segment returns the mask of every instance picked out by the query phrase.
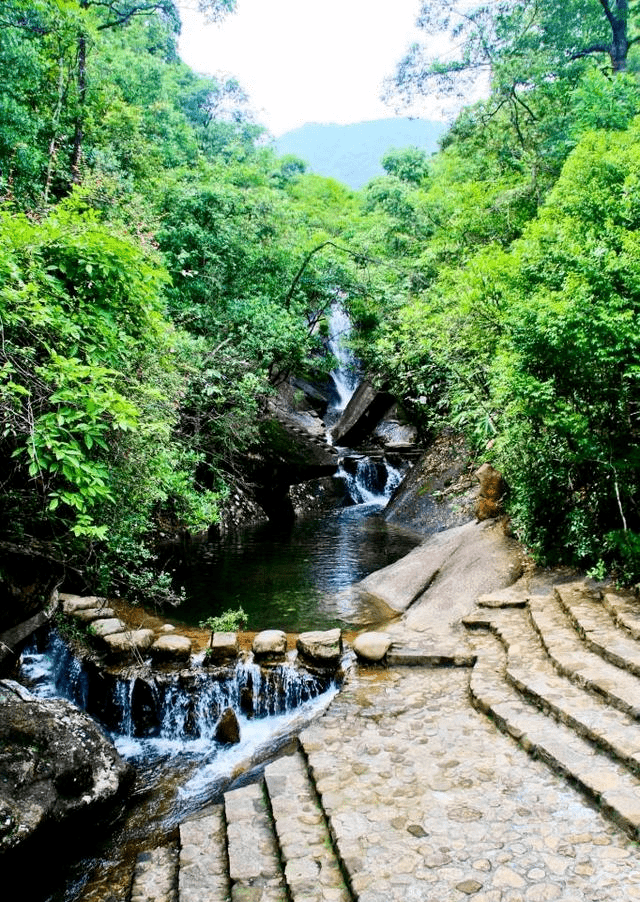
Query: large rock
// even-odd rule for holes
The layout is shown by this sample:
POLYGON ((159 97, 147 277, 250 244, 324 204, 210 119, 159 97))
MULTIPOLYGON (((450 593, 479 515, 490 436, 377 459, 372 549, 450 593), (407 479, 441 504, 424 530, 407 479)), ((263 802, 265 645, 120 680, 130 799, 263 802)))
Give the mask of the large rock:
POLYGON ((430 446, 416 462, 394 494, 384 513, 385 520, 391 523, 408 527, 425 536, 469 522, 475 515, 475 500, 478 493, 477 484, 471 475, 468 463, 469 457, 463 437, 449 431, 443 431, 434 440, 430 446))
POLYGON ((0 853, 15 855, 27 845, 32 854, 38 839, 46 844, 56 840, 63 844, 74 843, 74 836, 83 824, 91 831, 110 818, 133 778, 133 773, 92 719, 69 702, 61 699, 40 700, 13 681, 1 681, 0 686, 0 853))
POLYGON ((473 608, 478 597, 512 585, 522 573, 522 550, 518 543, 505 535, 499 524, 492 521, 480 523, 474 522, 434 535, 399 561, 371 575, 357 585, 360 591, 367 592, 382 600, 392 610, 405 613, 401 621, 389 625, 387 630, 394 639, 404 633, 425 633, 432 637, 453 636, 461 632, 460 621, 473 608))
POLYGON ((386 392, 375 389, 370 383, 365 380, 360 385, 352 397, 339 420, 331 430, 334 444, 350 447, 356 447, 371 434, 380 421, 394 404, 394 397, 386 392))
POLYGON ((315 666, 323 668, 335 668, 340 664, 342 653, 342 642, 340 629, 336 628, 328 631, 313 631, 300 634, 297 640, 297 649, 300 655, 308 662, 315 666))
POLYGON ((154 640, 154 632, 150 629, 140 629, 114 633, 103 636, 104 644, 111 655, 120 658, 128 657, 135 658, 150 648, 154 640))

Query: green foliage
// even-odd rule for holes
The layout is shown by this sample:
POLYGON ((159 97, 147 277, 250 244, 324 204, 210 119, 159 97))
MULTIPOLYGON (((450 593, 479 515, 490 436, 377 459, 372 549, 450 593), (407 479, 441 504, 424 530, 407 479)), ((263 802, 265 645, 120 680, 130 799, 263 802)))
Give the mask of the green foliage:
POLYGON ((213 634, 217 632, 225 633, 234 632, 240 629, 245 629, 247 625, 247 616, 241 607, 237 609, 230 609, 217 616, 210 616, 199 624, 200 628, 205 629, 210 629, 212 634, 211 641, 213 641, 213 634))

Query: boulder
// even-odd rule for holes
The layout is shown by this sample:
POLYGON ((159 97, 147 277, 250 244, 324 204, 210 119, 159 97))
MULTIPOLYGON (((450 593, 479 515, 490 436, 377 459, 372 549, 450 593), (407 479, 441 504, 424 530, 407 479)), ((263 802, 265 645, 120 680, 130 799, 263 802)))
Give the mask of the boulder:
POLYGON ((74 614, 78 611, 95 608, 100 608, 106 606, 106 599, 101 597, 93 596, 80 596, 69 593, 59 593, 59 599, 62 604, 62 609, 65 614, 74 614))
POLYGON ((18 684, 8 680, 0 682, 0 854, 17 854, 27 845, 32 855, 37 840, 48 844, 54 841, 73 844, 77 831, 83 828, 93 830, 112 816, 133 778, 133 770, 121 758, 94 721, 70 702, 60 699, 39 699, 18 684))
POLYGON ((324 668, 335 668, 340 664, 342 653, 342 641, 340 629, 336 628, 328 631, 313 631, 300 634, 297 640, 297 650, 304 659, 314 665, 324 668))
POLYGON ((359 634, 355 639, 353 647, 358 658, 364 662, 377 663, 383 660, 392 643, 391 637, 387 633, 371 631, 359 634))
POLYGON ((168 634, 160 637, 151 645, 150 650, 153 658, 158 662, 171 663, 181 663, 188 660, 191 653, 192 643, 190 639, 184 636, 168 634))
POLYGON ((154 639, 154 632, 150 629, 141 629, 137 630, 127 630, 123 632, 118 632, 103 636, 103 640, 110 654, 116 657, 135 656, 149 649, 153 643, 154 639))
POLYGON ((256 658, 281 658, 285 656, 287 648, 287 642, 286 633, 280 630, 264 630, 256 635, 253 641, 252 647, 253 653, 256 658))
POLYGON ((215 728, 215 737, 216 741, 226 744, 236 744, 240 742, 240 729, 236 713, 232 708, 226 708, 223 712, 215 728))
POLYGON ((207 650, 207 663, 215 666, 227 663, 238 656, 240 649, 237 632, 226 633, 216 632, 212 635, 210 644, 207 650))
POLYGON ((394 401, 393 396, 386 392, 376 390, 370 383, 365 380, 360 385, 349 402, 340 419, 331 430, 334 444, 350 447, 356 447, 371 434, 380 421, 393 405, 394 401))
POLYGON ((126 628, 125 624, 118 618, 112 617, 110 618, 94 620, 90 625, 90 634, 99 638, 103 638, 109 635, 125 632, 126 628))
POLYGON ((506 485, 501 474, 488 463, 484 463, 474 474, 480 484, 479 493, 476 503, 475 513, 478 520, 482 521, 500 516, 504 512, 502 500, 506 491, 506 485))

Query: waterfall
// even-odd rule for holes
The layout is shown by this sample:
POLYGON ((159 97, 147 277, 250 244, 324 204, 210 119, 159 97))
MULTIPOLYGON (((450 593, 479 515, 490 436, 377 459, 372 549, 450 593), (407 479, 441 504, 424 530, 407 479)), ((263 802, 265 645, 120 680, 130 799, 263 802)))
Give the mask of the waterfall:
POLYGON ((127 676, 100 671, 94 673, 74 656, 58 633, 53 628, 45 639, 28 647, 21 658, 21 679, 32 691, 43 697, 64 697, 73 701, 101 722, 110 734, 119 751, 127 757, 138 758, 151 755, 208 753, 215 742, 215 728, 222 712, 232 707, 242 724, 290 715, 329 691, 338 689, 331 678, 316 676, 298 668, 289 661, 263 668, 251 660, 240 661, 222 670, 188 669, 177 672, 154 672, 143 670, 127 676))
POLYGON ((383 457, 379 460, 364 455, 357 458, 346 458, 341 461, 338 476, 344 479, 349 496, 354 504, 358 505, 362 504, 381 508, 386 505, 402 478, 402 472, 391 465, 383 457))
POLYGON ((352 330, 352 325, 348 314, 339 303, 335 303, 331 309, 329 320, 329 330, 328 347, 338 364, 330 374, 334 385, 336 399, 329 409, 335 420, 343 412, 354 393, 360 381, 358 370, 358 364, 348 345, 348 341, 352 330))
MULTIPOLYGON (((364 455, 349 455, 341 459, 337 476, 344 480, 349 498, 353 505, 365 505, 369 508, 379 509, 384 507, 399 484, 403 474, 383 457, 374 458, 364 455)), ((337 367, 330 373, 334 385, 336 398, 324 417, 328 427, 336 423, 353 396, 360 382, 359 364, 348 346, 352 325, 348 314, 340 303, 335 303, 330 311, 328 348, 337 360, 337 367)), ((331 442, 330 427, 327 434, 331 442)))

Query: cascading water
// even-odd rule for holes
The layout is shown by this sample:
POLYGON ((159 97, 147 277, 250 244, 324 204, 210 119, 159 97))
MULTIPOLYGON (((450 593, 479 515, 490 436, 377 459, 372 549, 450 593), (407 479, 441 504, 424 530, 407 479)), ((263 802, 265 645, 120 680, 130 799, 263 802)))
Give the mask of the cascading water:
POLYGON ((337 365, 330 374, 334 387, 335 397, 328 410, 326 416, 327 425, 332 425, 346 408, 359 384, 360 378, 357 361, 348 345, 349 338, 352 330, 351 320, 341 304, 337 303, 332 306, 329 319, 329 328, 328 349, 336 360, 337 365))
MULTIPOLYGON (((376 509, 384 508, 402 478, 401 471, 389 464, 384 457, 376 459, 363 455, 342 457, 337 476, 343 479, 352 505, 364 505, 376 509)), ((351 321, 348 314, 340 304, 336 303, 332 307, 329 319, 329 335, 328 346, 337 361, 337 367, 330 373, 335 389, 335 399, 325 414, 325 421, 328 428, 328 439, 331 443, 331 428, 346 409, 360 382, 359 365, 348 344, 352 329, 351 321)))
POLYGON ((191 781, 201 795, 231 769, 230 761, 255 756, 256 750, 276 740, 277 736, 291 730, 291 725, 312 717, 328 703, 338 689, 333 679, 316 676, 296 667, 288 661, 264 669, 251 660, 241 660, 227 670, 210 670, 197 666, 178 672, 151 672, 141 669, 128 676, 100 672, 97 676, 74 656, 56 630, 50 630, 47 635, 32 643, 23 653, 21 661, 21 680, 36 694, 46 698, 61 697, 73 701, 101 721, 121 755, 139 764, 170 757, 174 765, 177 757, 202 762, 208 777, 192 775, 191 781), (221 712, 233 708, 240 724, 241 742, 230 758, 214 737, 221 712))

